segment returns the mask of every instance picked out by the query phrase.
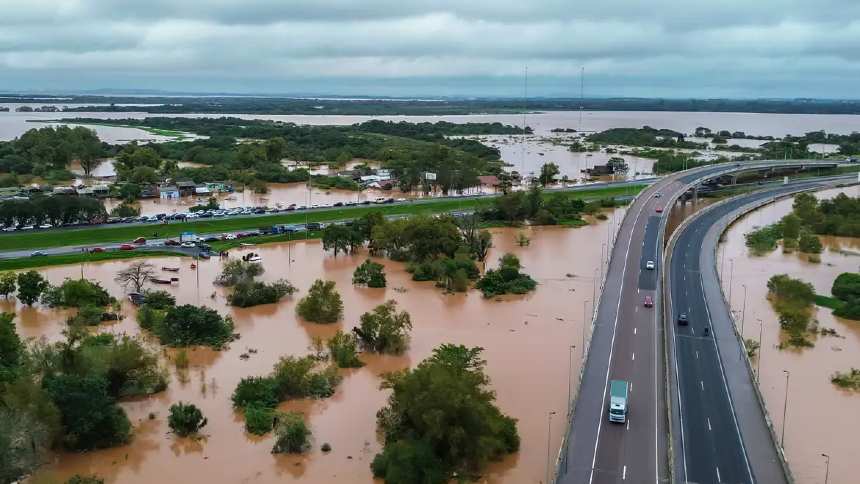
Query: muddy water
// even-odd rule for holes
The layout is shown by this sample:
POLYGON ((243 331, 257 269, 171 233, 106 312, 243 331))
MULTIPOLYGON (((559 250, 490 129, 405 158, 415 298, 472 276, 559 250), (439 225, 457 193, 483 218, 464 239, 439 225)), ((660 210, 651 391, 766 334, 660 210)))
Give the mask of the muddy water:
MULTIPOLYGON (((75 473, 98 473, 113 482, 138 483, 188 481, 222 483, 302 480, 311 483, 349 482, 364 483, 373 480, 368 465, 380 447, 375 432, 375 412, 384 405, 388 392, 378 390, 381 373, 416 365, 438 345, 447 342, 484 347, 487 367, 501 409, 519 420, 521 452, 489 467, 486 483, 535 483, 543 481, 547 451, 547 411, 565 412, 568 388, 570 345, 574 345, 572 374, 579 372, 583 310, 591 311, 592 283, 609 223, 576 229, 550 228, 526 229, 532 245, 522 248, 515 244, 516 230, 494 229, 494 245, 488 260, 492 267, 503 252, 514 252, 540 284, 536 293, 487 301, 476 291, 448 296, 428 283, 413 283, 401 264, 384 260, 390 286, 385 289, 354 288, 350 283, 353 270, 366 256, 333 257, 323 252, 319 241, 306 241, 256 247, 267 269, 263 279, 287 278, 300 288, 299 295, 272 305, 243 309, 226 307, 225 290, 211 285, 222 264, 217 259, 201 263, 199 274, 191 270, 188 259, 166 258, 153 259, 155 266, 181 266, 179 285, 165 287, 182 303, 205 304, 233 317, 241 339, 222 352, 200 350, 190 353, 191 367, 181 373, 169 365, 172 379, 169 389, 158 395, 123 404, 136 427, 135 438, 129 446, 79 455, 63 454, 42 473, 64 478, 75 473), (333 398, 316 401, 292 401, 281 406, 303 412, 313 433, 313 449, 303 456, 272 456, 272 435, 260 438, 245 434, 241 417, 231 410, 230 394, 241 377, 268 373, 280 355, 307 355, 312 336, 330 337, 337 329, 350 330, 362 313, 391 298, 412 315, 414 325, 411 348, 402 357, 362 355, 368 364, 362 369, 343 371, 344 379, 333 398), (335 280, 345 302, 344 322, 325 327, 296 320, 294 304, 316 278, 335 280), (170 404, 181 400, 197 404, 209 419, 205 441, 194 442, 169 435, 166 420, 170 404), (318 449, 324 441, 332 444, 333 452, 324 455, 318 449), (250 348, 259 350, 246 361, 238 357, 250 348)), ((43 308, 13 308, 14 303, 2 302, 0 310, 18 310, 18 330, 24 335, 58 339, 67 313, 43 308)), ((102 282, 115 297, 123 294, 112 277, 129 262, 119 261, 47 269, 42 272, 55 284, 67 277, 85 276, 102 282)), ((124 302, 125 319, 102 330, 138 334, 133 308, 124 302)), ((564 417, 552 421, 551 452, 555 457, 565 426, 564 417)))
MULTIPOLYGON (((790 198, 749 214, 729 229, 718 260, 727 297, 729 280, 731 284, 732 307, 743 326, 744 337, 758 341, 760 333, 763 340, 760 365, 762 392, 778 436, 782 433, 786 385, 786 371, 790 372, 785 437, 785 452, 798 484, 818 484, 824 481, 825 460, 820 454, 825 453, 831 455, 830 482, 856 482, 860 467, 857 457, 856 437, 860 432, 860 419, 856 418, 860 404, 860 394, 841 390, 829 381, 834 372, 860 367, 860 323, 834 317, 828 308, 816 308, 814 316, 821 328, 835 329, 840 337, 824 336, 813 337, 814 348, 781 350, 777 347, 781 336, 777 316, 765 298, 767 293, 766 282, 772 275, 784 273, 814 284, 817 293, 829 295, 833 280, 841 273, 860 270, 860 239, 833 237, 821 237, 826 250, 821 254, 821 263, 811 263, 798 254, 783 254, 780 249, 762 257, 749 256, 742 236, 757 226, 773 222, 791 211, 791 202, 790 198), (746 307, 744 312, 744 284, 746 288, 746 307)), ((860 196, 860 188, 851 187, 817 193, 818 198, 832 197, 841 192, 854 197, 860 196)))

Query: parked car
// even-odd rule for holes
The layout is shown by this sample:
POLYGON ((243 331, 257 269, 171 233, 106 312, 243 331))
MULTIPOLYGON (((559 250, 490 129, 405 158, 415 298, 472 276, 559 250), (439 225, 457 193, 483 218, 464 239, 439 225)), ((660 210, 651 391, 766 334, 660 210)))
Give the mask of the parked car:
POLYGON ((683 313, 679 314, 678 319, 677 321, 679 325, 684 326, 688 325, 689 321, 688 322, 688 317, 686 313, 683 313))
POLYGON ((166 239, 164 243, 165 246, 177 246, 181 245, 180 242, 177 241, 172 239, 166 239))
POLYGON ((146 239, 143 237, 139 237, 131 241, 135 244, 144 244, 146 243, 146 239))
POLYGON ((222 235, 223 240, 233 240, 237 239, 237 235, 233 233, 226 233, 222 235))
POLYGON ((90 253, 98 253, 105 252, 105 249, 101 247, 94 247, 89 250, 90 253))
POLYGON ((644 307, 650 308, 653 307, 653 301, 651 297, 646 295, 644 298, 644 307))
POLYGON ((49 229, 53 227, 51 224, 45 223, 46 224, 42 224, 37 228, 44 229, 49 229))
POLYGON ((125 243, 126 244, 121 244, 119 247, 120 250, 134 250, 135 248, 135 246, 134 245, 125 243))
POLYGON ((306 225, 307 230, 321 230, 323 227, 321 223, 313 222, 311 222, 306 225))
POLYGON ((186 241, 181 244, 181 247, 186 248, 195 248, 196 246, 195 242, 190 241, 186 241))
POLYGON ((48 255, 47 254, 47 253, 41 250, 37 250, 31 253, 31 257, 44 256, 48 255))

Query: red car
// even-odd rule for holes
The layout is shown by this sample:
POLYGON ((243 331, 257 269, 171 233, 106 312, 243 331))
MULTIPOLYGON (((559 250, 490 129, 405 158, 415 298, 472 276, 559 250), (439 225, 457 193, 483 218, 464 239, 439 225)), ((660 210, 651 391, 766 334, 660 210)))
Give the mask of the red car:
POLYGON ((653 307, 653 301, 651 297, 649 296, 645 296, 644 299, 644 307, 650 308, 653 307))
POLYGON ((101 247, 93 247, 95 248, 91 248, 89 252, 92 253, 98 253, 105 252, 105 249, 101 247))
POLYGON ((139 237, 131 241, 135 244, 144 244, 146 243, 146 239, 143 237, 139 237))
POLYGON ((120 250, 134 250, 135 248, 135 246, 131 244, 121 244, 119 247, 120 250))
POLYGON ((656 210, 657 213, 661 213, 663 212, 663 208, 661 207, 657 207, 656 210))

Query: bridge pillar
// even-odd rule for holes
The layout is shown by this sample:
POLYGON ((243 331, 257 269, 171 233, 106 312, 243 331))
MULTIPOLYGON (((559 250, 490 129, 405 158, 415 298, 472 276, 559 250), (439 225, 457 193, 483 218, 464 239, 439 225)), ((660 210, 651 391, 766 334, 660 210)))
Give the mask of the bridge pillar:
POLYGON ((695 205, 698 203, 698 185, 694 185, 692 189, 693 194, 692 199, 692 204, 695 205))

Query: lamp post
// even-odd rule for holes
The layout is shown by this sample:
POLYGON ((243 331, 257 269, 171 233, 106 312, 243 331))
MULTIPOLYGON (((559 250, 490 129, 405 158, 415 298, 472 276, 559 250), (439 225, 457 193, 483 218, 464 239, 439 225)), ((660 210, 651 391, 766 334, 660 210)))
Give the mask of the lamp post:
POLYGON ((555 410, 548 412, 548 424, 547 447, 546 474, 546 478, 545 482, 548 484, 549 483, 550 469, 550 456, 551 434, 551 424, 552 416, 556 414, 555 410))
POLYGON ((572 370, 573 352, 576 347, 575 345, 569 345, 569 360, 568 391, 568 418, 570 418, 572 406, 572 370))
POLYGON ((829 471, 830 457, 829 455, 825 453, 821 453, 821 456, 825 458, 826 459, 825 464, 825 479, 824 484, 828 484, 829 476, 829 471))
POLYGON ((729 288, 729 293, 728 298, 729 308, 731 308, 732 298, 732 293, 733 271, 733 265, 734 259, 730 257, 730 271, 729 288))
POLYGON ((745 284, 741 284, 744 290, 744 296, 742 308, 742 319, 741 336, 743 340, 744 332, 745 314, 745 310, 747 294, 747 287, 745 284))
POLYGON ((760 382, 760 363, 762 358, 763 352, 762 340, 763 332, 763 325, 762 321, 759 317, 757 320, 759 322, 760 326, 759 350, 758 357, 756 363, 756 372, 757 382, 761 383, 760 382))
POLYGON ((785 374, 786 378, 785 389, 784 404, 784 408, 782 425, 780 445, 784 450, 784 440, 786 424, 788 391, 789 385, 790 371, 786 370, 782 370, 785 374))
POLYGON ((583 351, 583 359, 584 357, 585 342, 586 334, 586 325, 588 320, 587 315, 587 311, 586 311, 588 300, 583 300, 583 315, 582 336, 581 347, 583 351))

